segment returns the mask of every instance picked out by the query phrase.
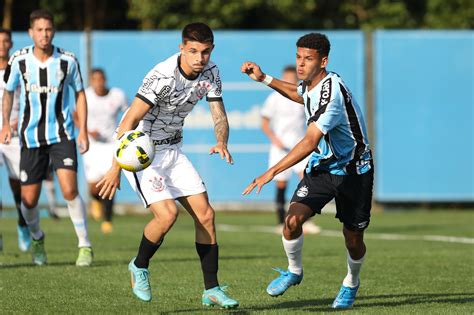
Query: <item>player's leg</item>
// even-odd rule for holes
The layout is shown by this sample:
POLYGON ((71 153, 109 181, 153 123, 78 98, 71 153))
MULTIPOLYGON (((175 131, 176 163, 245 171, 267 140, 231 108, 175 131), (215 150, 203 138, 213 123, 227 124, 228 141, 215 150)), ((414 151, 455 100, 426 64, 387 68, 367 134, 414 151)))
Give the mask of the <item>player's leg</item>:
POLYGON ((31 243, 31 239, 30 234, 28 227, 21 210, 21 183, 18 179, 9 177, 9 181, 10 187, 13 194, 14 200, 18 215, 18 223, 17 227, 18 237, 18 245, 21 251, 26 252, 29 248, 31 243))
POLYGON ((149 266, 149 262, 161 245, 166 234, 171 228, 175 222, 178 216, 178 210, 174 200, 169 199, 151 203, 150 208, 154 217, 145 227, 136 257, 131 260, 128 267, 131 274, 131 284, 133 292, 138 298, 144 301, 149 301, 152 299, 148 268, 149 266))
POLYGON ((45 235, 40 226, 40 219, 39 210, 37 206, 41 188, 41 184, 46 176, 46 172, 49 161, 49 157, 47 151, 42 148, 29 149, 25 147, 21 147, 20 166, 21 196, 21 210, 24 218, 28 226, 32 240, 32 255, 33 263, 40 265, 47 264, 47 258, 44 246, 45 235))
POLYGON ((364 231, 368 226, 370 221, 370 215, 372 196, 373 172, 372 170, 362 175, 353 175, 345 176, 345 180, 339 188, 339 193, 336 199, 337 212, 337 216, 343 224, 343 232, 347 253, 347 274, 344 279, 338 295, 334 301, 332 306, 335 308, 348 308, 353 306, 360 283, 360 273, 366 254, 366 246, 363 239, 364 231))
MULTIPOLYGON (((301 181, 303 179, 308 162, 309 158, 309 156, 304 159, 292 167, 291 169, 298 177, 301 181)), ((308 220, 304 223, 303 228, 303 233, 306 234, 318 234, 321 232, 321 228, 312 221, 314 220, 308 220)))
POLYGON ((58 221, 59 217, 57 213, 57 204, 55 192, 54 179, 53 170, 51 165, 49 165, 48 170, 47 177, 44 181, 44 188, 48 202, 48 208, 49 216, 54 219, 58 221))
POLYGON ((278 296, 284 294, 291 286, 299 284, 303 280, 302 251, 304 238, 303 229, 303 224, 312 216, 320 212, 324 205, 334 197, 334 192, 330 184, 325 178, 330 175, 326 173, 318 173, 316 174, 305 174, 303 179, 299 184, 293 196, 288 213, 286 217, 283 231, 282 240, 283 246, 288 259, 288 269, 284 270, 276 268, 275 270, 279 272, 280 276, 273 280, 267 287, 267 293, 272 296, 278 296))
POLYGON ((79 253, 76 262, 76 266, 91 266, 93 254, 88 234, 88 228, 86 211, 84 202, 77 189, 77 163, 76 146, 75 141, 65 141, 51 145, 49 150, 52 165, 56 172, 60 188, 67 205, 68 211, 76 233, 78 240, 79 253))
MULTIPOLYGON (((97 182, 88 182, 90 196, 92 197, 92 202, 99 203, 98 208, 100 212, 99 218, 103 216, 104 220, 101 225, 101 231, 105 234, 111 233, 113 230, 112 220, 114 199, 111 200, 107 198, 105 199, 100 198, 98 194, 99 194, 100 189, 96 187, 97 182)), ((97 213, 96 215, 91 210, 93 217, 97 219, 97 213)), ((96 207, 98 206, 94 206, 91 202, 91 207, 96 207)))
POLYGON ((209 306, 218 305, 225 308, 233 308, 238 306, 239 304, 236 300, 232 299, 226 295, 223 288, 219 286, 217 274, 218 272, 218 246, 216 238, 215 223, 215 215, 214 210, 209 203, 207 192, 204 192, 194 195, 177 198, 183 206, 193 218, 195 223, 195 230, 196 250, 200 258, 204 281, 205 291, 204 289, 202 300, 203 305, 209 306))
MULTIPOLYGON (((286 201, 285 196, 287 185, 287 181, 285 180, 279 180, 277 181, 276 182, 276 200, 275 198, 276 204, 276 208, 278 220, 279 227, 283 228, 286 213, 285 208, 286 201)), ((282 229, 279 231, 281 232, 282 229)))

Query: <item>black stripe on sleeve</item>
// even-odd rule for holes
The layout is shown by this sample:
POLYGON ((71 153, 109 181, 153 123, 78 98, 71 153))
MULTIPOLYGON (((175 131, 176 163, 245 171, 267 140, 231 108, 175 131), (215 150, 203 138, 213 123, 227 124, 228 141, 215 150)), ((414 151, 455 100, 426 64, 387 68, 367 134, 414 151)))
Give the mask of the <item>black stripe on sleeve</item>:
POLYGON ((25 147, 29 147, 27 145, 26 139, 27 139, 26 133, 26 129, 29 123, 30 123, 31 113, 30 103, 29 98, 28 83, 25 76, 26 70, 26 62, 25 60, 21 60, 20 62, 19 60, 19 67, 21 76, 24 81, 25 89, 24 88, 25 94, 25 102, 24 111, 21 119, 22 119, 21 125, 20 136, 22 143, 25 147))
POLYGON ((55 114, 58 125, 58 132, 60 139, 67 139, 67 134, 66 134, 64 125, 65 121, 64 117, 62 113, 63 101, 63 95, 65 87, 64 85, 66 77, 67 77, 68 69, 68 61, 61 59, 60 62, 60 71, 62 71, 63 75, 63 77, 60 82, 59 87, 59 92, 56 99, 55 106, 55 114))
POLYGON ((135 172, 133 172, 133 174, 135 181, 136 186, 139 193, 141 197, 145 203, 147 209, 149 206, 149 205, 141 189, 140 184, 140 183, 137 176, 135 172))
POLYGON ((138 93, 137 92, 136 97, 143 101, 148 105, 151 107, 154 107, 155 105, 155 104, 142 95, 138 93))

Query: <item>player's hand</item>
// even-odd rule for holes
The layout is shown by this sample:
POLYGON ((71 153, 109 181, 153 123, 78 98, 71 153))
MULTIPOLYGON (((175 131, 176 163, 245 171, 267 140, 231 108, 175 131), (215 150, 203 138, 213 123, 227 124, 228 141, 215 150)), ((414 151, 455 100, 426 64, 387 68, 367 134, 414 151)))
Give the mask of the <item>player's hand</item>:
POLYGON ((0 143, 5 144, 10 144, 11 139, 12 135, 11 127, 8 123, 8 125, 4 125, 0 133, 0 143))
POLYGON ((276 146, 278 148, 286 151, 286 149, 284 145, 280 139, 276 137, 272 139, 272 144, 276 146))
POLYGON ((249 77, 255 81, 260 82, 264 80, 266 75, 262 72, 260 67, 255 63, 253 62, 247 61, 243 63, 241 67, 241 71, 242 73, 246 73, 249 77))
POLYGON ((121 170, 118 165, 113 165, 100 181, 96 185, 100 190, 98 195, 103 199, 107 199, 112 200, 117 189, 121 190, 120 189, 120 174, 121 170))
POLYGON ((87 152, 89 148, 89 141, 87 133, 80 131, 77 138, 77 141, 80 154, 83 154, 87 152))
POLYGON ((227 148, 227 145, 223 143, 219 142, 218 144, 211 148, 209 153, 210 155, 218 153, 223 161, 224 159, 230 164, 234 164, 233 159, 227 148))
POLYGON ((259 177, 254 179, 251 184, 249 184, 243 192, 242 195, 246 195, 250 194, 257 186, 257 195, 261 190, 264 185, 271 181, 274 177, 272 170, 271 169, 269 170, 259 177))

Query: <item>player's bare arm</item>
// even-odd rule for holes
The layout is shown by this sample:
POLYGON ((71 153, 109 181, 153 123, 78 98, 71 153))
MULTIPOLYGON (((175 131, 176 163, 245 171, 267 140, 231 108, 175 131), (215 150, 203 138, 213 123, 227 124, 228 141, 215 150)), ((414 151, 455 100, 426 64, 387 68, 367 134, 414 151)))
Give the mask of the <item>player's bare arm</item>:
POLYGON ((217 141, 216 145, 210 149, 210 154, 214 154, 217 153, 221 155, 221 159, 225 159, 228 163, 233 164, 233 159, 227 148, 227 146, 229 135, 229 126, 227 117, 224 105, 222 101, 211 101, 209 104, 211 113, 214 123, 214 128, 215 134, 217 141))
POLYGON ((267 136, 270 140, 272 144, 281 149, 284 149, 284 146, 280 139, 279 139, 273 131, 270 126, 270 119, 266 117, 262 117, 262 129, 263 131, 267 136))
POLYGON ((281 160, 279 162, 249 184, 242 194, 247 195, 251 193, 256 186, 258 194, 261 191, 262 187, 273 179, 273 177, 285 170, 293 166, 302 160, 312 152, 314 151, 323 135, 323 133, 318 129, 314 123, 311 123, 308 127, 305 137, 281 160))
MULTIPOLYGON (((268 85, 270 87, 285 97, 290 99, 300 104, 304 104, 304 100, 297 92, 297 86, 293 84, 275 78, 274 77, 268 85)), ((241 72, 246 74, 253 80, 257 82, 263 82, 267 76, 256 63, 247 61, 242 64, 241 68, 241 72)))
POLYGON ((89 142, 87 128, 87 103, 84 90, 82 90, 76 93, 76 106, 77 120, 79 131, 77 139, 79 151, 82 154, 86 153, 89 148, 89 142))
MULTIPOLYGON (((150 106, 139 98, 135 98, 131 105, 129 110, 127 111, 120 124, 117 131, 117 139, 121 137, 124 132, 135 129, 143 118, 150 108, 150 106)), ((108 199, 112 200, 115 193, 117 189, 120 189, 120 175, 121 169, 115 159, 113 159, 111 168, 97 184, 96 187, 100 189, 99 196, 104 199, 108 198, 108 199)))
POLYGON ((0 142, 4 144, 8 144, 10 143, 12 134, 11 129, 10 122, 10 118, 13 102, 14 92, 9 92, 11 91, 4 90, 2 108, 3 119, 2 124, 2 129, 0 133, 0 142))

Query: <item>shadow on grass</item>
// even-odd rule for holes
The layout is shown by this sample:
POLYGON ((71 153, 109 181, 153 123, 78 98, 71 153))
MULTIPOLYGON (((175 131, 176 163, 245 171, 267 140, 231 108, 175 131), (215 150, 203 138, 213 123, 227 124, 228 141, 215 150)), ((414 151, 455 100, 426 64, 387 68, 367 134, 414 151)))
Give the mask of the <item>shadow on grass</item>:
MULTIPOLYGON (((362 296, 357 298, 354 309, 362 310, 362 309, 370 307, 378 307, 382 306, 387 307, 392 307, 406 305, 411 305, 435 303, 442 303, 457 304, 470 303, 474 302, 474 293, 428 293, 408 294, 390 294, 384 295, 362 296)), ((242 310, 249 312, 255 311, 274 310, 284 310, 289 312, 294 311, 323 312, 341 311, 331 308, 331 305, 334 299, 311 299, 307 300, 287 301, 265 306, 250 306, 242 310)))

